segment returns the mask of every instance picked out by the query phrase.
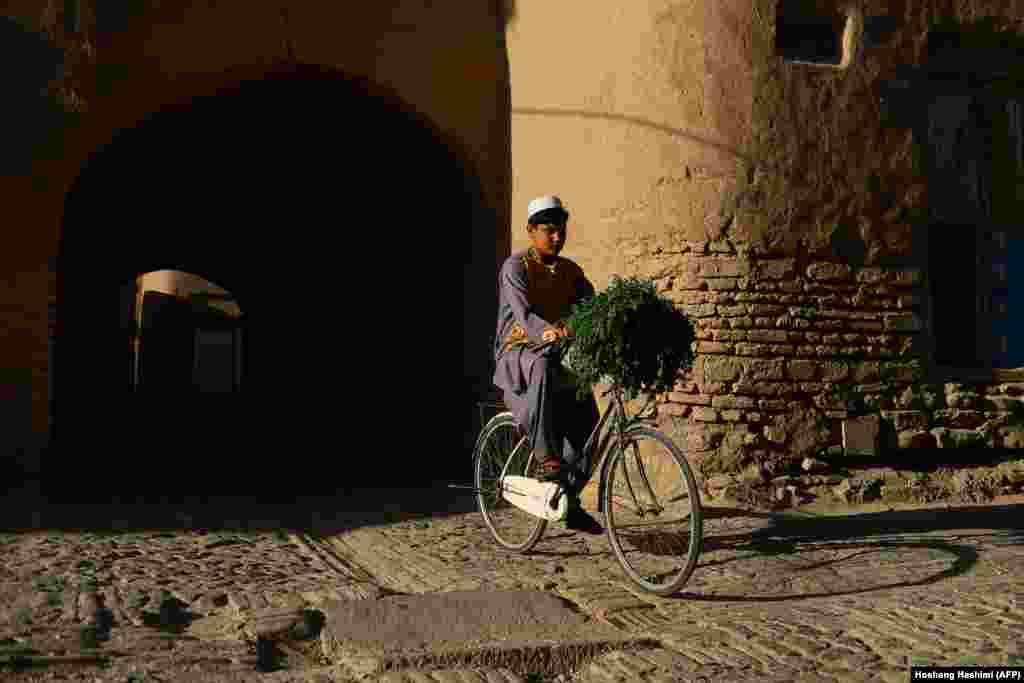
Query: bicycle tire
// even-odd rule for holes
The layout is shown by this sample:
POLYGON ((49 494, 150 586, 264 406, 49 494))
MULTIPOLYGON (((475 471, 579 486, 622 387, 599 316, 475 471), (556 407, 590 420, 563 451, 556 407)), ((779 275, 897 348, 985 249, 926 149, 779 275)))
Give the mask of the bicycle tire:
MULTIPOLYGON (((609 455, 611 459, 604 473, 602 505, 606 522, 606 534, 610 545, 620 565, 630 579, 644 591, 662 596, 675 594, 689 579, 697 564, 703 546, 703 519, 698 486, 694 475, 684 454, 671 439, 656 429, 641 425, 631 427, 624 436, 627 441, 634 443, 641 438, 653 439, 665 448, 663 452, 672 457, 678 467, 683 473, 688 494, 692 504, 689 520, 690 536, 686 544, 687 548, 685 562, 678 572, 664 583, 655 583, 639 572, 628 560, 623 548, 624 535, 621 528, 617 529, 615 518, 614 486, 616 474, 627 456, 617 438, 610 446, 609 455)), ((629 483, 628 473, 623 479, 629 483)), ((636 495, 629 489, 631 495, 636 495)))
POLYGON ((511 412, 496 415, 488 424, 486 431, 478 442, 474 458, 474 485, 477 490, 477 504, 486 525, 492 536, 501 547, 514 552, 527 553, 537 544, 546 529, 547 521, 516 508, 501 497, 499 488, 501 472, 493 472, 499 466, 508 474, 528 475, 526 469, 530 460, 528 448, 524 459, 522 449, 517 453, 510 447, 503 451, 502 435, 506 432, 515 435, 512 443, 517 444, 523 436, 511 412), (504 531, 506 521, 510 520, 524 531, 524 538, 516 540, 504 531), (509 462, 514 457, 522 462, 509 462))

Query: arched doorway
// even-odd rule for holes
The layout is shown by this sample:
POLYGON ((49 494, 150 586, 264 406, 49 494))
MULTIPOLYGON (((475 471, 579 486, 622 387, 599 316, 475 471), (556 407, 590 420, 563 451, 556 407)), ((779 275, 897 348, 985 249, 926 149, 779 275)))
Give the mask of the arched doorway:
POLYGON ((128 380, 134 393, 143 400, 175 393, 188 395, 198 407, 220 409, 211 399, 241 392, 244 373, 243 357, 245 320, 241 309, 230 292, 197 275, 171 270, 147 273, 122 286, 122 316, 131 332, 128 348, 128 380))
POLYGON ((272 491, 277 498, 365 483, 413 483, 470 476, 466 444, 472 440, 472 395, 488 371, 486 351, 493 330, 494 224, 487 223, 475 174, 448 139, 386 89, 320 67, 288 65, 234 76, 216 95, 198 97, 153 115, 141 125, 121 132, 91 159, 68 196, 58 265, 62 338, 56 364, 54 450, 45 466, 48 478, 74 476, 78 497, 85 482, 104 491, 129 485, 209 491, 272 491), (113 289, 145 272, 168 269, 193 273, 231 291, 246 314, 245 384, 237 420, 214 447, 203 446, 209 423, 177 421, 164 440, 139 451, 140 436, 168 415, 127 416, 133 397, 123 381, 123 338, 110 305, 113 289), (462 347, 479 330, 482 354, 462 347), (463 294, 469 286, 483 291, 475 304, 463 294))

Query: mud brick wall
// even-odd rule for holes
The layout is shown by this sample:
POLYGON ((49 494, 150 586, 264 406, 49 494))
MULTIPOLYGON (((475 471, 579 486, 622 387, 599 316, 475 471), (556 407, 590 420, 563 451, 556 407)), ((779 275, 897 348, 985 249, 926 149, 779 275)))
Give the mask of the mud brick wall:
MULTIPOLYGON (((882 427, 879 450, 906 448, 1020 447, 1021 439, 1010 412, 1022 399, 1014 384, 964 384, 968 373, 936 371, 930 378, 936 385, 919 384, 910 364, 916 359, 928 367, 936 330, 935 309, 962 303, 930 296, 925 281, 933 263, 942 233, 934 228, 936 197, 969 195, 968 190, 948 189, 927 123, 942 115, 918 106, 937 82, 921 75, 940 61, 955 62, 931 35, 957 34, 958 56, 983 54, 994 46, 1015 51, 1022 41, 1019 10, 984 0, 959 3, 911 2, 897 11, 885 2, 817 3, 823 13, 830 7, 845 16, 844 68, 792 62, 778 54, 775 41, 786 3, 756 0, 751 44, 753 91, 751 127, 741 146, 748 165, 709 174, 688 165, 678 181, 659 176, 647 198, 624 212, 632 229, 616 241, 615 271, 652 280, 694 320, 697 330, 695 366, 662 401, 661 413, 685 422, 689 457, 707 473, 783 469, 842 441, 842 421, 865 415, 831 394, 834 388, 853 389, 882 427), (910 72, 919 74, 915 93, 902 100, 888 92, 910 72), (705 203, 679 212, 674 194, 705 190, 705 203), (878 32, 886 21, 893 30, 878 32)), ((992 221, 1016 224, 1024 168, 993 160, 992 221)), ((997 69, 976 59, 980 71, 997 69)), ((982 224, 979 213, 967 224, 982 224)))
POLYGON ((852 416, 847 403, 830 396, 829 390, 841 383, 862 394, 871 414, 888 423, 882 448, 947 448, 980 444, 1014 448, 1024 443, 1024 432, 1007 425, 1013 403, 1023 401, 1024 385, 916 385, 908 362, 914 352, 914 340, 923 331, 919 310, 923 274, 918 268, 863 266, 798 257, 760 258, 726 240, 718 242, 686 242, 633 252, 640 273, 655 279, 660 293, 676 302, 693 320, 696 330, 694 366, 662 400, 660 414, 687 419, 687 448, 693 463, 706 472, 737 471, 756 463, 775 472, 838 441, 841 421, 852 416), (881 394, 883 377, 900 389, 893 399, 881 394), (817 428, 821 416, 832 418, 832 430, 817 428))

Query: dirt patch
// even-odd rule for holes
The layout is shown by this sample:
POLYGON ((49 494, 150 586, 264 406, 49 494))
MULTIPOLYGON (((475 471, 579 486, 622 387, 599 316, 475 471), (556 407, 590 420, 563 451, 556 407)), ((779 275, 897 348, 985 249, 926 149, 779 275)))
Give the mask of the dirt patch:
POLYGON ((890 491, 894 501, 923 502, 948 501, 958 503, 982 503, 989 502, 998 496, 1018 492, 1024 487, 1014 484, 1002 469, 994 466, 966 469, 941 468, 932 473, 916 473, 908 479, 905 491, 897 490, 890 491))
POLYGON ((910 471, 887 467, 876 467, 854 472, 837 469, 812 474, 795 471, 769 479, 738 475, 713 477, 705 482, 708 499, 763 510, 775 510, 787 508, 878 505, 985 504, 1003 497, 1024 494, 1024 460, 980 467, 937 467, 927 471, 910 471))

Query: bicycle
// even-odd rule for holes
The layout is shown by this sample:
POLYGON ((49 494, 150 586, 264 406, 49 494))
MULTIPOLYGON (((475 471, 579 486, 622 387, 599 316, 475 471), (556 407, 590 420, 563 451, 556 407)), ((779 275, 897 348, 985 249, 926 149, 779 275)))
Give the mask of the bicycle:
MULTIPOLYGON (((656 420, 657 406, 651 415, 645 414, 655 401, 651 394, 646 404, 634 416, 627 416, 621 388, 614 384, 601 397, 612 395, 612 405, 605 411, 585 444, 582 456, 589 465, 578 487, 582 489, 600 466, 597 494, 598 512, 604 514, 607 539, 626 575, 644 591, 663 596, 675 593, 686 583, 696 566, 703 543, 703 519, 697 482, 683 452, 664 433, 644 423, 656 420), (655 531, 655 524, 674 502, 687 512, 678 519, 688 534, 655 531), (681 470, 685 491, 665 490, 672 484, 667 477, 672 469, 681 470), (653 467, 640 459, 661 446, 662 459, 653 461, 653 467), (639 519, 639 524, 627 524, 630 514, 639 519), (598 438, 607 422, 610 428, 598 438), (670 571, 656 571, 669 565, 670 571)), ((522 553, 529 553, 544 534, 548 520, 508 502, 506 476, 530 477, 535 463, 526 435, 509 411, 494 416, 481 431, 474 450, 474 487, 479 509, 492 536, 503 548, 522 553), (518 530, 522 538, 513 537, 518 530)), ((560 483, 557 495, 568 495, 560 483)), ((548 342, 534 348, 539 350, 555 342, 548 342)))

